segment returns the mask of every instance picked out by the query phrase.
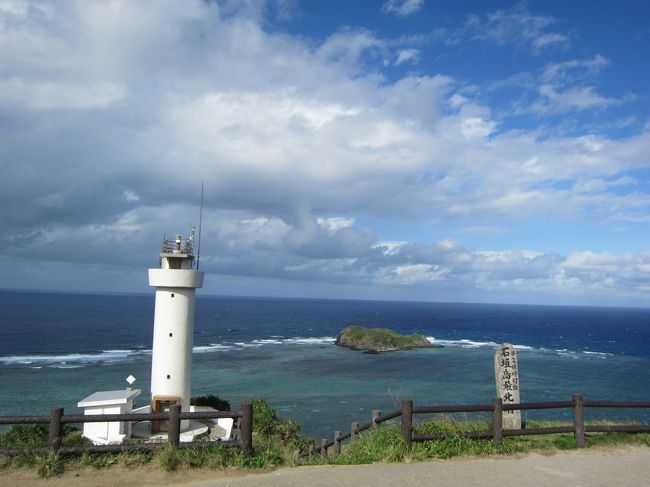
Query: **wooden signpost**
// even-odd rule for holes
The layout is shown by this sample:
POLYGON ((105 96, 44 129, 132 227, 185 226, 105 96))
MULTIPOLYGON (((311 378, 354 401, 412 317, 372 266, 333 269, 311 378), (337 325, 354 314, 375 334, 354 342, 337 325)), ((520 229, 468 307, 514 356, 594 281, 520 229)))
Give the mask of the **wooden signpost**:
MULTIPOLYGON (((517 355, 516 349, 510 343, 505 343, 497 347, 495 354, 494 360, 497 397, 501 398, 504 405, 520 402, 520 386, 517 355)), ((521 429, 521 410, 503 410, 503 429, 521 429)))

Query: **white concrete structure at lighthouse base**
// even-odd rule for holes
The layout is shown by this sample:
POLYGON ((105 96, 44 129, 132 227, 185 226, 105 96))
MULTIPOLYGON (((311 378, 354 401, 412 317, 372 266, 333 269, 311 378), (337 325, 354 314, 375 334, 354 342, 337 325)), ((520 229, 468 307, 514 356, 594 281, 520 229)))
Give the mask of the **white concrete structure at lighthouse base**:
MULTIPOLYGON (((214 441, 226 441, 231 439, 233 432, 234 422, 232 418, 215 418, 196 421, 189 421, 189 425, 181 430, 179 439, 181 443, 194 441, 201 438, 205 438, 214 441)), ((156 442, 167 439, 167 432, 161 432, 151 433, 151 425, 149 421, 143 421, 134 423, 132 433, 133 438, 156 442)), ((198 412, 215 411, 211 407, 190 406, 190 412, 198 412)), ((150 406, 145 406, 131 411, 134 413, 147 413, 151 412, 150 406)))
MULTIPOLYGON (((124 414, 132 412, 135 398, 142 392, 137 389, 133 390, 125 389, 126 390, 100 391, 95 393, 78 402, 78 407, 84 408, 84 415, 117 414, 124 414)), ((114 444, 122 443, 124 439, 131 437, 131 422, 85 422, 83 428, 83 436, 97 445, 114 444)))

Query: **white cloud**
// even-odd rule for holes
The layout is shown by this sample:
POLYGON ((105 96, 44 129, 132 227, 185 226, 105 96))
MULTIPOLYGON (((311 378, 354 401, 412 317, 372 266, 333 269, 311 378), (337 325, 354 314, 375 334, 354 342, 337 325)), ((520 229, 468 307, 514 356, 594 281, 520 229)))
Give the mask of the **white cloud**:
POLYGON ((0 12, 6 14, 10 14, 17 17, 24 17, 27 13, 29 7, 29 3, 25 0, 2 0, 0 3, 0 12))
POLYGON ((545 82, 550 82, 554 83, 572 81, 588 76, 593 76, 601 71, 609 65, 609 60, 603 56, 598 54, 592 59, 576 59, 558 63, 550 63, 543 67, 541 74, 541 79, 545 82))
POLYGON ((377 249, 381 251, 383 255, 394 255, 399 253, 401 247, 409 243, 405 241, 382 241, 378 242, 372 246, 372 249, 377 249))
POLYGON ((324 218, 318 217, 316 220, 317 224, 323 228, 328 235, 333 235, 345 228, 349 228, 353 227, 355 222, 353 218, 338 217, 328 218, 324 218))
POLYGON ((641 294, 650 290, 650 254, 631 254, 615 255, 608 253, 596 253, 589 251, 572 253, 561 266, 562 276, 572 287, 581 286, 585 288, 603 290, 624 289, 628 292, 641 294))
POLYGON ((420 51, 418 49, 409 48, 405 49, 401 49, 398 54, 397 58, 394 64, 398 66, 405 63, 412 63, 416 64, 419 60, 420 51))
POLYGON ((124 99, 128 93, 123 85, 109 82, 90 83, 86 84, 70 83, 58 83, 46 81, 27 81, 14 78, 4 80, 0 79, 0 104, 17 105, 33 110, 53 110, 58 109, 81 110, 104 109, 124 99))
POLYGON ((129 190, 125 190, 123 194, 125 199, 130 202, 139 201, 140 197, 133 191, 129 190))
MULTIPOLYGON (((598 135, 558 137, 541 130, 505 129, 485 101, 481 89, 441 73, 388 79, 375 69, 365 69, 369 59, 398 59, 407 48, 366 31, 347 29, 318 42, 264 30, 257 11, 222 12, 224 6, 198 1, 184 3, 160 2, 154 10, 138 2, 46 2, 2 9, 0 117, 5 123, 0 134, 2 177, 0 187, 3 255, 21 259, 100 262, 127 245, 132 251, 124 265, 147 263, 162 231, 175 232, 192 226, 198 218, 198 187, 206 182, 204 261, 206 270, 226 274, 382 286, 445 285, 478 289, 588 287, 587 275, 617 283, 621 293, 638 293, 645 285, 647 255, 614 256, 623 267, 619 277, 603 256, 589 257, 589 273, 577 256, 538 255, 516 250, 490 254, 473 251, 449 239, 431 244, 386 240, 356 223, 362 216, 423 224, 461 219, 467 233, 493 232, 480 221, 517 221, 530 217, 567 219, 644 221, 650 209, 650 197, 630 172, 648 167, 649 129, 620 140, 598 135)), ((595 108, 610 103, 579 75, 604 69, 608 60, 598 57, 549 65, 542 71, 548 91, 542 95, 546 110, 595 108)), ((492 33, 496 43, 514 36, 503 24, 503 15, 477 21, 484 33, 501 26, 503 34, 492 33)), ((536 21, 538 35, 525 41, 530 48, 543 49, 552 21, 536 21)))
POLYGON ((477 137, 488 137, 495 129, 496 125, 494 122, 488 121, 478 117, 471 117, 469 118, 465 118, 461 120, 461 131, 464 136, 468 138, 477 137))
POLYGON ((465 104, 469 102, 470 100, 464 96, 459 94, 460 93, 454 93, 449 99, 449 103, 451 107, 456 108, 460 107, 465 104))
MULTIPOLYGON (((513 103, 515 115, 530 114, 545 117, 588 110, 602 110, 628 103, 638 98, 635 94, 629 93, 616 97, 606 96, 600 92, 596 85, 598 81, 597 75, 610 64, 609 60, 599 54, 590 59, 574 59, 558 63, 550 63, 535 71, 529 72, 521 72, 504 80, 491 83, 490 90, 505 88, 512 92, 513 87, 524 91, 519 100, 513 103)), ((626 117, 613 121, 611 125, 620 128, 634 123, 634 118, 626 117)))
POLYGON ((559 63, 550 63, 542 68, 540 77, 541 82, 537 88, 540 97, 531 106, 531 110, 538 114, 549 114, 566 112, 572 110, 582 110, 620 105, 635 98, 631 95, 627 95, 621 98, 612 98, 601 95, 595 87, 588 84, 601 71, 609 65, 609 60, 599 54, 590 59, 576 59, 559 63))
POLYGON ((478 226, 460 227, 457 231, 461 233, 476 234, 502 234, 506 232, 503 228, 491 226, 484 226, 476 225, 478 226))
MULTIPOLYGON (((562 296, 566 293, 578 298, 615 292, 618 297, 638 301, 644 299, 650 287, 650 254, 617 254, 586 251, 574 252, 564 256, 527 250, 475 251, 449 239, 429 244, 400 241, 378 241, 346 217, 337 217, 292 223, 273 217, 258 217, 253 213, 209 210, 204 216, 202 268, 210 274, 290 279, 345 285, 371 285, 389 289, 405 288, 429 292, 463 288, 474 295, 493 292, 530 293, 562 296)), ((162 207, 141 208, 121 214, 115 221, 104 224, 90 224, 80 227, 60 226, 14 243, 21 256, 33 258, 40 254, 47 254, 55 260, 70 262, 70 269, 80 263, 116 261, 127 268, 140 264, 137 254, 156 255, 151 243, 157 241, 159 228, 170 228, 170 222, 176 222, 171 230, 179 231, 178 222, 192 223, 192 209, 182 204, 162 207)))
POLYGON ((477 17, 471 17, 467 24, 468 28, 473 31, 475 39, 486 40, 501 44, 513 42, 527 45, 532 53, 538 53, 542 50, 550 47, 565 46, 570 42, 568 35, 558 32, 548 32, 548 28, 557 22, 554 18, 548 16, 534 15, 527 11, 523 3, 510 10, 502 10, 490 13, 484 21, 477 17))
POLYGON ((625 103, 623 99, 606 98, 597 93, 596 89, 590 86, 582 87, 571 87, 559 93, 553 85, 541 85, 539 89, 541 99, 532 105, 532 110, 537 113, 558 113, 575 109, 582 110, 592 108, 600 108, 625 103))
POLYGON ((374 52, 382 52, 386 50, 385 42, 377 38, 369 31, 358 29, 354 30, 350 29, 346 29, 332 35, 321 44, 316 52, 317 56, 326 61, 340 63, 353 72, 357 72, 364 55, 374 52))
POLYGON ((439 29, 434 30, 434 37, 443 41, 447 45, 458 45, 464 40, 485 41, 500 45, 512 45, 522 47, 535 56, 549 49, 569 47, 571 39, 569 35, 562 32, 550 30, 554 24, 558 23, 557 19, 549 16, 535 15, 529 12, 525 3, 521 3, 509 10, 499 10, 489 13, 483 18, 477 15, 471 15, 461 28, 449 30, 439 29))
POLYGON ((427 264, 407 264, 395 266, 386 272, 380 273, 378 277, 379 282, 389 283, 393 285, 403 285, 420 284, 430 282, 440 281, 444 279, 445 271, 435 265, 427 264))
POLYGON ((540 51, 550 46, 557 45, 563 45, 568 42, 568 38, 566 35, 555 32, 551 33, 543 33, 539 34, 531 39, 531 46, 534 52, 540 51))
POLYGON ((404 17, 415 13, 421 9, 424 3, 424 0, 389 0, 384 3, 382 7, 382 11, 386 13, 392 13, 404 17))
MULTIPOLYGON (((140 161, 136 167, 113 165, 101 170, 102 177, 120 177, 123 169, 135 177, 156 183, 138 194, 142 198, 151 198, 155 187, 196 191, 196 181, 205 180, 221 201, 265 211, 296 212, 320 208, 325 211, 369 211, 379 215, 426 211, 442 218, 496 211, 496 216, 516 217, 532 211, 553 214, 558 207, 579 209, 584 204, 547 185, 559 179, 611 176, 642 163, 646 134, 619 142, 600 137, 536 140, 534 134, 509 133, 494 135, 496 125, 487 111, 471 103, 463 103, 459 114, 443 115, 428 110, 446 104, 445 85, 426 78, 414 84, 401 81, 394 86, 374 86, 362 80, 351 84, 363 84, 364 95, 351 102, 328 95, 321 100, 299 91, 263 92, 222 91, 189 98, 175 95, 164 98, 147 130, 122 145, 123 159, 140 161), (423 107, 423 96, 430 96, 431 103, 423 107), (489 145, 483 141, 490 135, 489 145)), ((619 198, 621 215, 633 201, 619 198)), ((94 183, 92 174, 85 184, 94 183)))

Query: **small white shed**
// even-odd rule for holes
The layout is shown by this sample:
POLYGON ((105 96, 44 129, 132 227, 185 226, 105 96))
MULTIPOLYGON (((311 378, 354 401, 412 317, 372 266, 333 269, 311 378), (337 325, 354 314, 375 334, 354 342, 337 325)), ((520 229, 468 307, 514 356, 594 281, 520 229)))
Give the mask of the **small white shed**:
MULTIPOLYGON (((84 415, 115 414, 126 414, 132 411, 134 404, 134 399, 142 392, 138 389, 123 389, 125 390, 103 391, 96 392, 77 403, 79 407, 84 409, 84 415)), ((124 439, 131 437, 131 422, 89 422, 84 424, 83 431, 83 436, 89 439, 95 444, 117 444, 122 443, 124 439)))

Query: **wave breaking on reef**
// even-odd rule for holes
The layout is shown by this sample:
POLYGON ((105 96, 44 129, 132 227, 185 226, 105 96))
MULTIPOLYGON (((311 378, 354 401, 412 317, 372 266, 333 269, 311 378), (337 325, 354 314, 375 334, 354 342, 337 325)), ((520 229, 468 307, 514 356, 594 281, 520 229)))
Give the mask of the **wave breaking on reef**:
MULTIPOLYGON (((152 350, 143 348, 125 349, 103 350, 95 352, 48 354, 12 355, 0 357, 0 365, 5 366, 39 368, 43 367, 62 368, 74 368, 97 364, 109 364, 134 361, 150 355, 152 350)), ((200 354, 226 352, 259 347, 295 345, 293 346, 318 346, 333 345, 336 338, 331 336, 309 337, 292 337, 272 336, 268 338, 261 338, 248 341, 227 341, 193 346, 193 353, 200 354)), ((465 338, 457 339, 438 339, 431 336, 426 337, 432 344, 450 348, 473 349, 494 349, 499 345, 492 341, 478 341, 465 338)), ((575 351, 564 349, 557 349, 537 348, 527 345, 520 345, 514 344, 515 348, 521 351, 551 353, 574 358, 592 358, 605 359, 613 354, 597 351, 575 351)))

